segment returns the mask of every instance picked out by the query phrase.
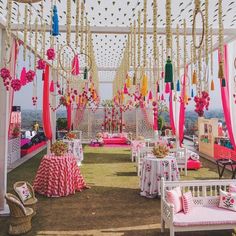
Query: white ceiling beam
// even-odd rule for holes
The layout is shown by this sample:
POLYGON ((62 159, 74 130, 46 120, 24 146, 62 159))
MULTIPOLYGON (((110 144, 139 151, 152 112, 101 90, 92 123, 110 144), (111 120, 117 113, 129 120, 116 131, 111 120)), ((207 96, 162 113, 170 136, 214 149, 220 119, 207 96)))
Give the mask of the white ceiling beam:
MULTIPOLYGON (((91 26, 90 29, 92 34, 129 34, 130 32, 130 27, 121 26, 115 27, 97 26, 91 26)), ((24 29, 24 25, 22 24, 12 24, 12 27, 11 25, 13 31, 23 31, 24 29)), ((236 29, 224 29, 224 35, 236 35, 236 29)), ((165 35, 166 33, 166 28, 164 27, 160 27, 162 28, 158 28, 157 33, 159 35, 165 35)), ((67 29, 67 25, 60 25, 59 28, 61 33, 66 33, 67 29)), ((192 28, 187 28, 186 30, 186 34, 190 36, 192 35, 192 28)), ((147 34, 153 34, 153 28, 148 26, 147 30, 147 34)), ((217 35, 219 34, 219 30, 215 27, 213 30, 213 35, 217 35)), ((196 30, 196 35, 201 35, 202 33, 202 29, 198 28, 196 30)), ((51 30, 51 26, 47 25, 46 26, 46 32, 50 32, 51 30)), ((75 25, 71 26, 71 33, 75 33, 75 25)), ((179 28, 179 33, 183 35, 185 33, 184 32, 183 28, 179 28)), ((172 28, 171 30, 174 35, 176 35, 176 28, 172 28)), ((32 24, 31 27, 34 32, 35 29, 35 24, 32 24)), ((38 30, 40 30, 42 26, 38 26, 38 30)), ((143 33, 143 28, 141 28, 141 33, 143 33)))

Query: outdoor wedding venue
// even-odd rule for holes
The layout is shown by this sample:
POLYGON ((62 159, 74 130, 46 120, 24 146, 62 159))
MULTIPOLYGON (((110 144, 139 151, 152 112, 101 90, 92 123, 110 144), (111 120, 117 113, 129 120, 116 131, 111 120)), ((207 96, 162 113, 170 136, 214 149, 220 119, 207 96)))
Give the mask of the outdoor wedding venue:
POLYGON ((14 235, 37 236, 211 236, 236 236, 236 2, 232 0, 0 0, 0 236, 14 235))

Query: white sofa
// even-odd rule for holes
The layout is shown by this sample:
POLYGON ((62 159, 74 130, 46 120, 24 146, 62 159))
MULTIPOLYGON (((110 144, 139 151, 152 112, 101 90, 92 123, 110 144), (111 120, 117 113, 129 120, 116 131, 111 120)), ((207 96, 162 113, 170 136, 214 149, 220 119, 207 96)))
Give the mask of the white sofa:
POLYGON ((170 236, 174 236, 175 232, 192 231, 220 230, 233 229, 236 225, 236 212, 224 209, 218 207, 219 203, 219 189, 227 191, 230 184, 236 185, 236 180, 205 180, 183 181, 165 181, 162 178, 161 183, 161 228, 163 233, 166 225, 170 230, 170 236), (174 215, 174 206, 166 201, 166 190, 174 188, 180 186, 183 192, 190 191, 192 192, 194 204, 195 205, 193 209, 190 213, 186 214, 180 212, 174 215))

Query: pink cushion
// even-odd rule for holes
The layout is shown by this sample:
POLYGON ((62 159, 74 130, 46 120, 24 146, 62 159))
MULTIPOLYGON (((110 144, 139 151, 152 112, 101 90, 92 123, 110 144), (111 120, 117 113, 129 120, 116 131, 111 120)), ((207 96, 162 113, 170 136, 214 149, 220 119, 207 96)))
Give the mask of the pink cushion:
POLYGON ((185 214, 186 214, 192 211, 192 210, 194 206, 193 200, 192 193, 193 192, 189 191, 185 193, 184 193, 182 197, 183 210, 185 214))
POLYGON ((230 184, 229 187, 229 192, 234 193, 236 193, 236 185, 230 184))
POLYGON ((236 225, 236 214, 234 211, 230 211, 222 208, 217 207, 203 207, 195 206, 192 210, 192 211, 187 214, 184 214, 184 212, 180 212, 174 215, 174 226, 189 226, 208 225, 215 225, 232 224, 236 225))
POLYGON ((179 187, 177 187, 171 190, 167 190, 166 193, 167 198, 167 202, 174 205, 174 212, 177 213, 183 210, 182 199, 182 195, 181 188, 179 187))
POLYGON ((236 211, 236 193, 231 193, 221 190, 220 191, 220 199, 219 206, 220 208, 224 208, 232 211, 236 211))

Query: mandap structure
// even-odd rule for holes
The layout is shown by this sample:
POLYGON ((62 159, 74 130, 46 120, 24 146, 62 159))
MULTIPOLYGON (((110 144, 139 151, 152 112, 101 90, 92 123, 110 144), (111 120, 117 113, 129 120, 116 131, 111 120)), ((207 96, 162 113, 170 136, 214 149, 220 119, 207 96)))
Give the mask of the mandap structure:
POLYGON ((56 111, 63 105, 67 110, 67 129, 83 130, 85 137, 90 138, 101 129, 111 132, 121 132, 125 129, 137 135, 151 136, 158 131, 158 116, 164 102, 168 109, 170 126, 180 146, 184 136, 185 112, 190 100, 194 101, 196 114, 201 117, 209 107, 211 94, 217 89, 217 93, 221 94, 223 109, 231 143, 236 148, 236 82, 235 78, 236 66, 235 52, 236 34, 235 24, 236 2, 228 0, 164 0, 102 1, 94 0, 0 0, 0 7, 0 112, 0 211, 4 213, 6 205, 3 197, 6 191, 9 127, 12 113, 11 109, 15 94, 25 86, 32 88, 32 97, 25 99, 32 99, 32 107, 41 106, 44 132, 48 140, 48 151, 56 136, 56 111), (111 84, 112 98, 106 102, 101 99, 108 91, 98 88, 105 84, 111 84), (101 123, 96 124, 96 115, 100 112, 103 118, 101 123), (42 104, 38 100, 39 91, 42 91, 42 104), (87 124, 85 129, 81 126, 83 122, 87 124), (132 117, 134 125, 130 125, 132 117), (38 81, 43 81, 40 87, 38 81))

